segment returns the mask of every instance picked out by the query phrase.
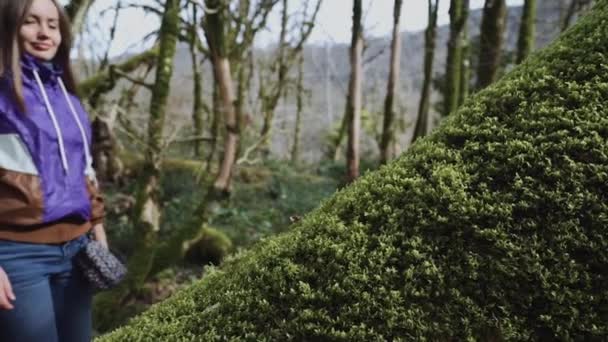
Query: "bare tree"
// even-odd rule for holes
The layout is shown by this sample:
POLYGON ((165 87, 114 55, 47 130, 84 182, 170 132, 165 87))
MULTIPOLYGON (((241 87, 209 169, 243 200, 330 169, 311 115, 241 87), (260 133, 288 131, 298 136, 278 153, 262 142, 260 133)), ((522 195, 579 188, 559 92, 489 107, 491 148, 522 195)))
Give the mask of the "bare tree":
POLYGON ((282 0, 281 27, 277 53, 271 65, 271 70, 276 80, 274 81, 263 82, 260 86, 260 96, 262 103, 262 112, 264 115, 264 120, 261 132, 261 146, 267 149, 270 142, 274 117, 276 108, 281 97, 284 93, 288 80, 288 74, 291 68, 295 63, 303 48, 305 43, 312 32, 316 18, 323 0, 317 0, 311 15, 307 16, 309 4, 308 0, 304 3, 303 17, 299 26, 299 33, 294 42, 288 42, 289 19, 288 10, 288 0, 282 0))
POLYGON ((395 0, 393 14, 393 27, 391 48, 390 65, 387 86, 387 92, 384 104, 384 115, 383 128, 380 146, 380 163, 384 164, 394 157, 395 152, 391 148, 394 137, 394 119, 396 115, 396 109, 398 105, 396 99, 399 80, 400 62, 401 38, 399 30, 402 4, 402 0, 395 0))
POLYGON ((427 27, 425 31, 425 46, 424 69, 424 78, 420 101, 419 104, 418 115, 412 141, 413 142, 417 139, 424 136, 428 133, 428 121, 430 105, 430 96, 433 62, 435 49, 435 45, 437 21, 439 0, 428 0, 428 15, 429 19, 427 27))
POLYGON ((347 174, 346 176, 347 182, 353 182, 359 175, 359 167, 360 157, 359 153, 361 116, 361 105, 362 65, 362 57, 363 45, 362 24, 361 20, 362 16, 362 0, 353 0, 353 22, 350 55, 351 72, 349 86, 349 96, 347 96, 347 110, 346 117, 348 117, 348 129, 347 162, 347 174))

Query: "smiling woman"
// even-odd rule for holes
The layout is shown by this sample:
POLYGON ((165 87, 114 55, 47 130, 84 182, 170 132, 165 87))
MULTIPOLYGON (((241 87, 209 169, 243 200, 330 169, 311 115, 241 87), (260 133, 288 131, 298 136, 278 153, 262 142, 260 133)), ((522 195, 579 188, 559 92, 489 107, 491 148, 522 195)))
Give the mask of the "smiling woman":
POLYGON ((62 36, 59 27, 59 12, 57 6, 51 1, 34 1, 31 6, 23 23, 19 31, 20 40, 23 50, 35 57, 45 61, 51 61, 55 56, 62 40, 62 36))
POLYGON ((75 83, 71 71, 69 55, 71 44, 69 23, 60 6, 53 0, 0 0, 0 341, 90 341, 92 289, 82 276, 81 271, 73 266, 74 256, 90 241, 87 232, 93 230, 97 239, 106 246, 102 224, 104 213, 103 202, 98 192, 89 149, 91 133, 88 116, 75 94, 75 83))

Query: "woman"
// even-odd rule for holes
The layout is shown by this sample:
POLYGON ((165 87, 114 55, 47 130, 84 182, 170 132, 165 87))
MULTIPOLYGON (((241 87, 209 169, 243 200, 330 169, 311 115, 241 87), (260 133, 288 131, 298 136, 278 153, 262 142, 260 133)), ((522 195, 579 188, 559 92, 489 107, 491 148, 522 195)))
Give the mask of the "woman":
POLYGON ((56 0, 0 0, 0 341, 89 341, 91 336, 91 304, 92 292, 72 262, 73 257, 89 240, 87 233, 92 230, 96 239, 107 247, 103 224, 103 202, 98 192, 89 151, 91 132, 87 114, 74 94, 75 86, 70 66, 70 27, 66 17, 56 0))

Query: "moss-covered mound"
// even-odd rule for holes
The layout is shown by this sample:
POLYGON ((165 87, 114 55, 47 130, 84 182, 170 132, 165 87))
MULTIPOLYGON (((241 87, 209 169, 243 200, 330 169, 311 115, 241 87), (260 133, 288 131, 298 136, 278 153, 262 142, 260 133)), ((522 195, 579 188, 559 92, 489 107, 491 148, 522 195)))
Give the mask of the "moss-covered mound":
POLYGON ((311 340, 373 341, 384 340, 530 340, 608 339, 608 0, 599 0, 593 12, 546 50, 539 53, 494 86, 478 94, 427 139, 423 139, 398 160, 340 192, 302 220, 287 233, 265 241, 227 263, 196 284, 133 320, 129 325, 100 339, 104 341, 182 341, 245 340, 256 341, 311 340))

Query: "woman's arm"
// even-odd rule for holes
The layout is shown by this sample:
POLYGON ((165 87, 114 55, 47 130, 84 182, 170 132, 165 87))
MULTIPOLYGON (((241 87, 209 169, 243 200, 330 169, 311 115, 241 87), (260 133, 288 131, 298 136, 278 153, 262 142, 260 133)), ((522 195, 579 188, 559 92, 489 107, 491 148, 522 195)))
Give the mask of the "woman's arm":
POLYGON ((106 233, 103 224, 99 223, 93 227, 93 232, 95 240, 101 243, 105 248, 109 248, 106 233))

